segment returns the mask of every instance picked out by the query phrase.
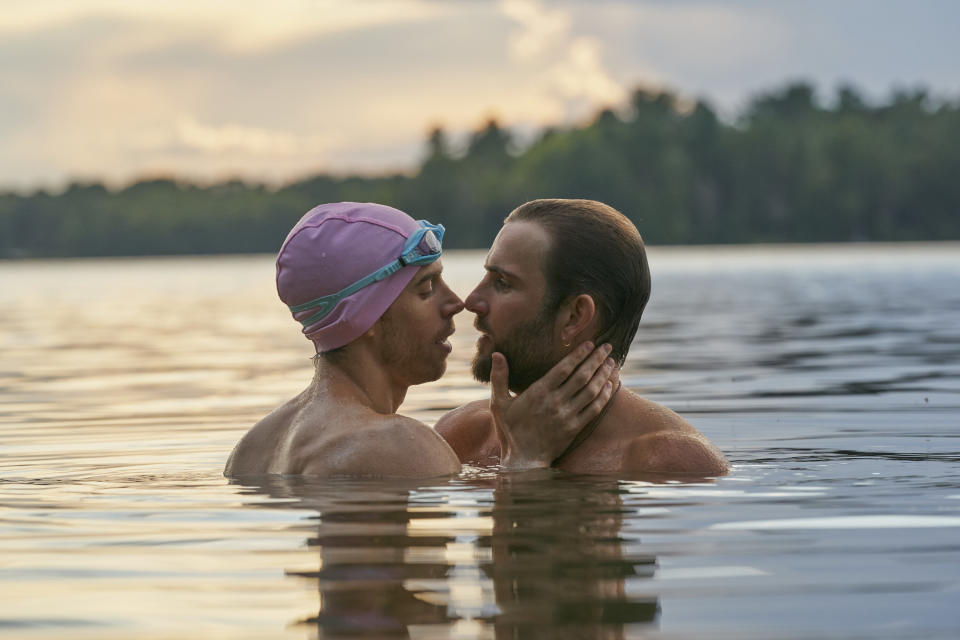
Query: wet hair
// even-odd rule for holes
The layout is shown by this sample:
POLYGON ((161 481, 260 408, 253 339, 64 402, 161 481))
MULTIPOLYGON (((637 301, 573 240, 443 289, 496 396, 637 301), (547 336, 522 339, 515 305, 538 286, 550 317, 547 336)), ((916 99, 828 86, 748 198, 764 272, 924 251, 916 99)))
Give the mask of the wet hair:
POLYGON ((609 342, 612 347, 611 357, 622 365, 635 335, 644 309, 650 297, 651 281, 643 240, 633 223, 616 209, 597 201, 565 199, 540 199, 523 204, 510 213, 504 222, 525 221, 538 223, 549 233, 550 243, 543 267, 547 288, 543 311, 553 316, 568 299, 581 294, 592 296, 598 312, 598 332, 594 339, 596 343, 609 342))

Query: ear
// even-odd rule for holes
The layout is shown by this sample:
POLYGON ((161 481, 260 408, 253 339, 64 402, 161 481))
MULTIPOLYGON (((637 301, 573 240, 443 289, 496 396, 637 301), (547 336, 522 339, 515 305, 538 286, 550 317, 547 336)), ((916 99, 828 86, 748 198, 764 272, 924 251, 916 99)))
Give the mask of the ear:
POLYGON ((565 303, 558 314, 557 319, 560 339, 566 344, 571 344, 587 338, 592 338, 592 331, 588 332, 595 325, 596 315, 596 307, 593 298, 587 294, 580 294, 565 303))

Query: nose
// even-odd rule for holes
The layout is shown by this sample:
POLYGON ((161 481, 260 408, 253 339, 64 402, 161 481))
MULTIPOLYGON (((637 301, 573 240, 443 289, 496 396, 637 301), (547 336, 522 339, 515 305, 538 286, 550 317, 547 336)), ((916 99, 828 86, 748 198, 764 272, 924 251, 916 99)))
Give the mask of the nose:
POLYGON ((478 285, 467 297, 465 303, 465 308, 470 311, 480 316, 488 314, 489 309, 488 305, 479 292, 480 287, 478 285))
POLYGON ((445 284, 446 291, 447 295, 444 302, 443 311, 445 317, 451 317, 461 312, 464 308, 464 302, 445 284))

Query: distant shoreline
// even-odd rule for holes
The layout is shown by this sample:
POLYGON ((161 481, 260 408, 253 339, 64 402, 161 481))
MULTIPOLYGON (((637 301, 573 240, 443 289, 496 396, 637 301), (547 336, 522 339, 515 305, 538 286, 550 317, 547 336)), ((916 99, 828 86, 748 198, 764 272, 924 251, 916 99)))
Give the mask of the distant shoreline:
MULTIPOLYGON (((938 254, 955 253, 960 260, 960 240, 943 240, 939 241, 841 242, 809 242, 710 244, 664 245, 647 245, 648 253, 654 258, 679 259, 696 253, 701 258, 708 254, 717 258, 727 255, 743 257, 752 254, 759 257, 769 253, 774 259, 778 255, 808 252, 812 249, 821 249, 828 253, 846 252, 866 256, 873 254, 888 256, 891 249, 895 249, 902 254, 925 254, 932 249, 938 254)), ((130 261, 144 259, 161 261, 182 259, 213 260, 260 257, 273 260, 276 254, 272 252, 251 251, 247 252, 146 254, 86 256, 26 256, 20 257, 0 256, 0 263, 58 262, 71 261, 130 261)), ((484 248, 458 248, 445 250, 446 253, 464 254, 475 253, 482 257, 488 250, 484 248)))
POLYGON ((489 247, 511 209, 535 198, 585 198, 603 201, 630 217, 650 246, 775 243, 912 242, 960 240, 960 156, 953 141, 960 139, 960 101, 932 97, 923 90, 898 91, 883 103, 870 103, 850 87, 841 87, 831 104, 819 99, 813 86, 797 82, 756 96, 734 122, 722 120, 706 101, 690 101, 668 92, 636 89, 626 111, 601 110, 590 123, 545 130, 526 146, 517 148, 516 136, 493 119, 473 133, 465 149, 454 148, 440 127, 429 133, 425 160, 411 173, 379 176, 316 175, 276 189, 237 180, 205 186, 175 178, 145 179, 115 191, 98 182, 76 182, 60 193, 37 192, 26 196, 0 192, 0 256, 8 258, 239 254, 275 251, 300 217, 319 203, 346 201, 383 203, 447 227, 447 248, 489 247))

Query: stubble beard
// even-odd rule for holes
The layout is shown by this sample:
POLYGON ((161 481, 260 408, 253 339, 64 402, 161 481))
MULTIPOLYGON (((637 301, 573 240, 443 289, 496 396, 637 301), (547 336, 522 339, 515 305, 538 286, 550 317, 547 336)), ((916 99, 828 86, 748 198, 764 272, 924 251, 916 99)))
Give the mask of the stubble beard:
POLYGON ((411 385, 437 380, 442 376, 446 369, 446 358, 438 358, 431 348, 434 345, 412 345, 408 336, 404 335, 397 323, 385 314, 382 318, 383 343, 381 350, 381 358, 385 364, 402 373, 404 377, 408 378, 411 385))
POLYGON ((472 372, 475 379, 480 382, 489 382, 492 365, 492 353, 499 352, 506 357, 509 369, 508 386, 512 391, 521 392, 546 374, 555 363, 551 361, 553 349, 552 322, 542 311, 538 316, 526 323, 515 328, 510 335, 500 339, 497 343, 492 344, 489 354, 483 355, 479 351, 475 354, 472 364, 472 372))

